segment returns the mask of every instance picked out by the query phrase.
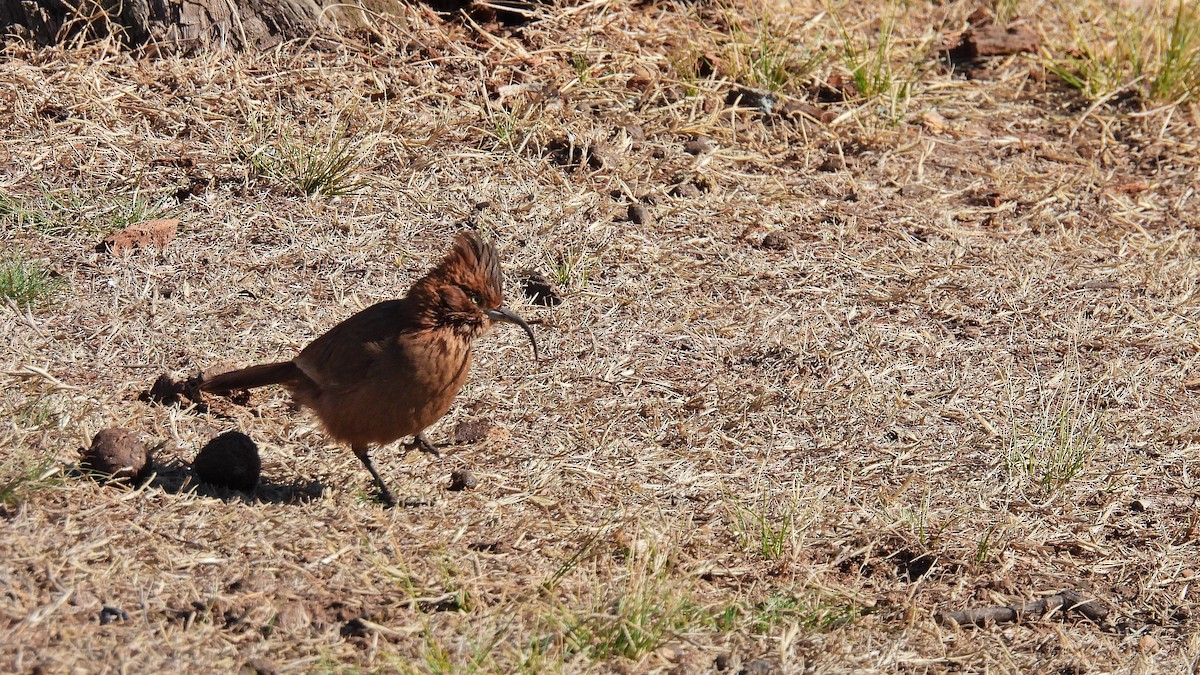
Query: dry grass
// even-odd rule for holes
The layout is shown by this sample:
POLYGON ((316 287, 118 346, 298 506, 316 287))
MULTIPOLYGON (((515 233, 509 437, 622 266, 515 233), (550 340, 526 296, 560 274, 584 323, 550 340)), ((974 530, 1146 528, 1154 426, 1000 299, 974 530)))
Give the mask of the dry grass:
MULTIPOLYGON (((1199 119, 1194 106, 1087 99, 1048 72, 1044 55, 1001 57, 971 80, 939 62, 932 39, 961 30, 973 5, 783 4, 768 27, 758 5, 598 2, 544 10, 541 20, 515 30, 435 17, 423 8, 381 24, 373 40, 319 38, 253 57, 219 54, 140 61, 103 43, 62 50, 10 46, 0 66, 0 238, 16 258, 47 263, 66 282, 59 301, 0 307, 0 668, 9 671, 232 671, 244 665, 292 672, 735 672, 756 659, 781 672, 1191 672, 1200 660, 1197 576, 1197 381, 1199 119), (532 307, 508 291, 552 358, 532 364, 519 331, 498 331, 481 344, 471 381, 433 440, 446 439, 456 420, 483 417, 499 427, 484 442, 449 448, 444 460, 386 449, 376 456, 395 489, 429 504, 387 511, 372 501, 369 476, 278 391, 257 392, 246 407, 218 398, 208 408, 155 406, 137 399, 159 373, 285 357, 358 308, 402 292, 465 223, 494 236, 509 269, 533 268, 561 282, 567 302, 555 308, 532 307), (830 119, 783 118, 725 104, 730 88, 749 84, 804 98, 846 70, 847 39, 905 85, 824 105, 830 119), (150 483, 127 491, 78 477, 70 466, 97 429, 130 426, 163 447, 150 483), (932 612, 1021 601, 1075 587, 1112 610, 1105 626, 1072 617, 974 629, 937 625, 932 612), (229 427, 249 432, 263 450, 264 483, 250 496, 197 485, 186 466, 202 443, 229 427), (137 208, 182 219, 180 236, 162 251, 107 257, 94 243, 137 208), (255 164, 264 147, 303 153, 307 142, 314 160, 341 152, 340 190, 306 189, 255 164), (447 492, 449 470, 463 465, 480 479, 474 491, 447 492), (631 199, 646 202, 657 220, 639 226, 622 219, 631 199), (766 233, 782 233, 791 247, 761 247, 766 233), (684 151, 696 134, 712 139, 711 150, 684 151)), ((1048 3, 1000 3, 1035 27, 1050 54, 1066 54, 1077 37, 1068 12, 1048 3)))

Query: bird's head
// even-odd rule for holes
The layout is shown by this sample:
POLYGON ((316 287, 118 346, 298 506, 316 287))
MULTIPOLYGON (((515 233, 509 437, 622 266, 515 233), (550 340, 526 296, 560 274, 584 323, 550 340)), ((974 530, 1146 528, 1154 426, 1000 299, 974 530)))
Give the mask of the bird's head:
POLYGON ((482 335, 497 321, 521 326, 532 342, 535 359, 540 359, 537 343, 531 328, 514 312, 503 305, 503 277, 497 253, 493 245, 483 240, 475 232, 463 232, 456 235, 453 247, 441 263, 415 284, 409 294, 418 300, 433 323, 451 327, 470 340, 482 335))

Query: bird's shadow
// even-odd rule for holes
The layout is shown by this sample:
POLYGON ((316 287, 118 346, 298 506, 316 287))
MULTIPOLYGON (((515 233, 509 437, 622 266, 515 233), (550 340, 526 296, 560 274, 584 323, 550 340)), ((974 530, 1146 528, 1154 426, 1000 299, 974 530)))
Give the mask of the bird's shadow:
POLYGON ((226 502, 268 503, 275 504, 305 504, 319 499, 326 487, 324 483, 316 481, 275 482, 261 478, 252 490, 246 491, 207 483, 200 479, 189 464, 173 458, 164 461, 154 460, 152 472, 146 482, 146 487, 160 489, 170 494, 192 494, 219 499, 226 502))

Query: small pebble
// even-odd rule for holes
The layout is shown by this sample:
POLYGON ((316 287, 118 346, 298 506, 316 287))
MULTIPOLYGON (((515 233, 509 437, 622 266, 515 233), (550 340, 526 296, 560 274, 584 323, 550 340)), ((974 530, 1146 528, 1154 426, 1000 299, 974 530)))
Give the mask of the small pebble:
POLYGON ((129 617, 128 613, 121 608, 105 605, 100 612, 98 617, 100 625, 106 625, 118 621, 127 621, 129 617))
POLYGON ((760 248, 781 251, 786 251, 791 249, 793 245, 792 239, 786 232, 780 231, 772 231, 765 235, 760 244, 760 248))
POLYGON ((557 306, 563 302, 563 297, 554 284, 544 275, 532 270, 526 272, 525 276, 521 283, 521 287, 524 294, 533 304, 549 307, 557 306))
POLYGON ((448 488, 451 491, 460 491, 468 489, 474 489, 477 485, 477 481, 469 469, 461 468, 452 471, 451 476, 451 482, 448 488))
POLYGON ((642 204, 635 203, 628 206, 628 219, 635 224, 644 225, 653 225, 655 221, 653 216, 649 210, 642 204))
POLYGON ((123 229, 106 237, 96 247, 97 251, 120 255, 134 250, 154 248, 162 248, 175 238, 180 220, 175 219, 156 219, 130 225, 123 229))

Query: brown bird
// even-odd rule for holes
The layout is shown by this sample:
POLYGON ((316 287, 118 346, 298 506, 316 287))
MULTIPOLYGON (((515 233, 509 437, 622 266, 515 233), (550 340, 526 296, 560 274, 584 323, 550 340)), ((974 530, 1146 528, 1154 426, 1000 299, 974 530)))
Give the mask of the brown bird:
POLYGON ((503 305, 503 277, 495 248, 474 233, 459 233, 449 254, 440 264, 415 283, 404 298, 377 303, 348 318, 312 342, 291 361, 258 365, 218 375, 201 383, 201 390, 219 393, 281 383, 290 390, 296 402, 314 411, 333 439, 348 444, 373 477, 388 507, 396 502, 368 455, 371 444, 386 444, 410 435, 418 449, 437 455, 438 451, 422 433, 446 413, 467 379, 474 342, 499 321, 521 326, 532 341, 535 360, 540 358, 532 329, 516 314, 503 305))

